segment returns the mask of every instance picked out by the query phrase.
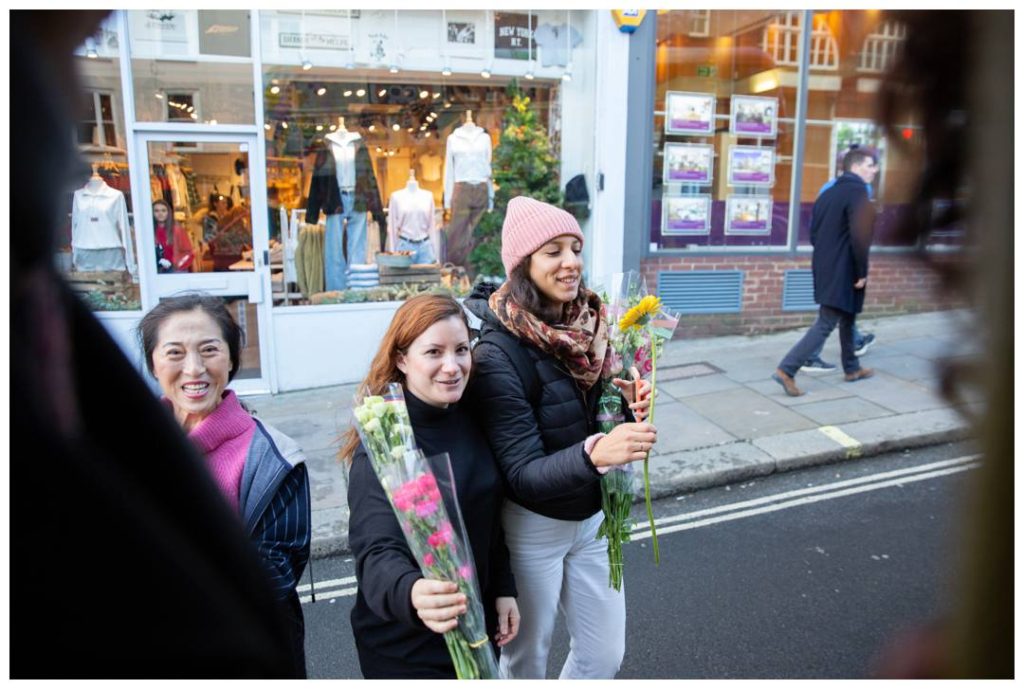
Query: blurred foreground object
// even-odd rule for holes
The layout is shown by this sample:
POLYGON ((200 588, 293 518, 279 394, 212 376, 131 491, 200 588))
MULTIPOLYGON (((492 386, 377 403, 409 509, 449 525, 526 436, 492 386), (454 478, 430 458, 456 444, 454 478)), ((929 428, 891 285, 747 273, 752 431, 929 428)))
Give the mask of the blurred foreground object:
POLYGON ((81 184, 89 171, 76 153, 71 137, 79 91, 72 51, 97 29, 106 12, 14 11, 10 13, 11 93, 11 158, 19 179, 11 200, 11 287, 10 632, 11 677, 296 677, 300 672, 292 659, 285 627, 261 567, 240 526, 206 474, 197 453, 109 335, 58 275, 54 258, 62 195, 81 184))
POLYGON ((1009 11, 922 11, 889 13, 890 17, 906 25, 906 41, 901 59, 886 79, 880 95, 880 118, 891 142, 899 142, 898 123, 911 112, 923 123, 927 162, 904 230, 912 237, 925 237, 932 229, 959 225, 966 230, 965 248, 951 261, 940 261, 936 254, 925 255, 942 274, 944 287, 970 301, 974 321, 964 335, 978 337, 979 352, 946 367, 943 394, 957 402, 961 386, 974 385, 983 392, 985 409, 973 419, 983 462, 970 487, 959 545, 964 559, 948 605, 949 619, 909 635, 889 648, 876 671, 883 676, 965 678, 1012 678, 1014 673, 1013 426, 1013 377, 1006 372, 1013 361, 1013 63, 1013 13, 1009 11), (948 209, 937 218, 932 210, 939 204, 948 209))

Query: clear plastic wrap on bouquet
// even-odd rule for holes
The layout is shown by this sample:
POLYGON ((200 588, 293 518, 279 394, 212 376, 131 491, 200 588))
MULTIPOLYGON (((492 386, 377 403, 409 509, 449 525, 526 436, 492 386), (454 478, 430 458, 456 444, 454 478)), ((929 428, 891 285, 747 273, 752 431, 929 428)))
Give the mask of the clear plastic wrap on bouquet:
MULTIPOLYGON (((616 316, 614 335, 633 356, 625 359, 636 366, 642 378, 651 380, 652 396, 646 420, 653 425, 655 412, 657 361, 666 341, 671 340, 680 318, 667 311, 657 296, 648 294, 645 279, 631 271, 613 281, 619 286, 618 302, 612 311, 616 316)), ((643 477, 645 504, 652 535, 652 549, 656 564, 660 563, 660 553, 651 501, 649 477, 649 461, 650 449, 643 462, 643 477)))
MULTIPOLYGON (((605 379, 614 377, 629 378, 630 368, 635 366, 641 379, 650 379, 652 392, 647 421, 654 423, 656 373, 657 359, 666 341, 672 338, 679 319, 665 310, 659 298, 648 293, 645 279, 635 271, 614 274, 608 281, 604 298, 607 312, 610 355, 606 360, 605 379)), ((650 498, 649 475, 649 450, 643 464, 643 477, 645 501, 652 533, 652 544, 656 562, 661 561, 650 498)), ((609 541, 609 557, 614 571, 613 544, 609 541)), ((606 532, 610 534, 618 524, 609 524, 606 532)), ((609 522, 610 514, 606 509, 604 521, 609 522)), ((616 515, 613 501, 611 515, 616 515)), ((623 542, 629 538, 627 533, 623 542)))
POLYGON ((386 396, 364 398, 354 411, 357 428, 375 473, 384 489, 411 551, 425 578, 455 582, 467 600, 467 612, 460 616, 458 626, 443 635, 459 679, 497 679, 497 663, 488 638, 481 593, 476 575, 475 563, 459 506, 450 460, 446 453, 429 457, 417 449, 400 385, 394 383, 386 396))
MULTIPOLYGON (((637 349, 642 343, 639 338, 626 338, 619 326, 619 319, 628 307, 628 296, 639 290, 637 273, 615 273, 603 288, 597 288, 605 305, 609 341, 601 382, 601 394, 598 405, 597 424, 599 431, 608 433, 625 420, 621 391, 612 383, 613 378, 630 379, 630 371, 637 349)), ((623 564, 622 545, 630 540, 632 525, 631 511, 634 498, 634 472, 631 463, 611 468, 601 479, 603 519, 596 538, 606 538, 609 567, 609 586, 620 591, 623 579, 623 564)))
MULTIPOLYGON (((606 537, 609 566, 609 586, 617 590, 621 590, 623 575, 622 543, 629 542, 632 528, 631 510, 634 499, 634 472, 631 463, 611 468, 601 479, 603 520, 597 534, 597 538, 606 537)), ((624 420, 622 405, 623 400, 620 390, 612 383, 610 377, 601 380, 602 389, 598 405, 598 430, 607 433, 624 420)))

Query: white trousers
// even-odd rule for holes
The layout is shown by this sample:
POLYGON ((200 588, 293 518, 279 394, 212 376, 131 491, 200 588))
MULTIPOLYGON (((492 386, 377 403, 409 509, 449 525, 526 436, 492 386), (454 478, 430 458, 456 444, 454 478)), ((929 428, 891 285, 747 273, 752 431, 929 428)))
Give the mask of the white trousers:
POLYGON ((622 662, 625 648, 625 593, 616 591, 608 585, 607 539, 595 539, 603 517, 601 511, 584 521, 569 521, 547 518, 506 499, 503 511, 503 524, 518 592, 517 601, 522 620, 518 636, 501 650, 500 669, 501 678, 518 679, 545 679, 551 639, 558 611, 564 614, 570 638, 570 650, 559 679, 613 679, 622 662))

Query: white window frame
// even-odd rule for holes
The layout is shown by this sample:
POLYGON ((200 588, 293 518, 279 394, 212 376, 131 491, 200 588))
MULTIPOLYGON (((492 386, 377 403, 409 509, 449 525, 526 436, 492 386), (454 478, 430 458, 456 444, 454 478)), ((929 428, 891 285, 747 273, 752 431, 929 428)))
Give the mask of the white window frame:
MULTIPOLYGON (((99 133, 100 143, 96 144, 91 143, 85 144, 78 141, 76 136, 76 144, 80 150, 85 152, 116 153, 125 153, 123 134, 116 115, 120 108, 117 94, 113 91, 105 89, 88 89, 87 92, 92 98, 93 103, 91 112, 86 114, 92 116, 99 133), (102 118, 101 96, 109 96, 111 105, 111 121, 107 121, 102 118), (107 143, 103 125, 107 123, 113 124, 115 141, 107 143)), ((83 118, 79 120, 79 124, 86 123, 89 119, 83 118)))
POLYGON ((886 20, 877 26, 875 30, 865 38, 860 56, 858 71, 865 73, 883 74, 899 56, 907 34, 906 26, 893 20, 886 20))
MULTIPOLYGON (((771 55, 776 65, 799 67, 799 45, 801 25, 801 12, 791 11, 778 15, 765 25, 762 35, 762 47, 765 52, 771 55)), ((808 65, 810 69, 838 71, 839 65, 839 56, 838 45, 824 18, 816 18, 813 23, 810 51, 808 65)))
POLYGON ((710 36, 710 10, 688 10, 687 19, 688 24, 687 35, 691 37, 706 37, 710 36))

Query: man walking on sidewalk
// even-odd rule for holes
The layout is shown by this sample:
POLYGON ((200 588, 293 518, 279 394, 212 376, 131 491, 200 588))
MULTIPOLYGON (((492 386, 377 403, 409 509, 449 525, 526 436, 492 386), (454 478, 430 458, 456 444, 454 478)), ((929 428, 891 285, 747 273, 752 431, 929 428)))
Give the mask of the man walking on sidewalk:
POLYGON ((853 333, 856 316, 863 308, 868 268, 868 257, 873 225, 873 209, 868 199, 867 186, 872 183, 878 169, 876 154, 864 147, 848 151, 843 160, 843 173, 832 187, 819 196, 812 211, 811 240, 813 247, 812 268, 814 281, 815 301, 820 305, 818 318, 797 344, 787 353, 772 376, 791 397, 803 395, 794 379, 801 366, 819 349, 838 324, 840 331, 841 358, 846 381, 851 382, 872 376, 873 370, 861 367, 855 351, 853 333))
MULTIPOLYGON (((821 357, 825 342, 824 342, 813 352, 805 363, 801 366, 800 371, 807 372, 832 372, 836 370, 837 365, 824 361, 821 357)), ((853 335, 855 346, 855 353, 858 357, 863 356, 876 340, 875 335, 871 333, 862 333, 855 322, 853 335)), ((833 186, 843 174, 841 159, 839 169, 835 177, 828 180, 821 188, 818 193, 817 198, 833 186)), ((874 201, 873 185, 867 182, 866 189, 869 201, 874 201)), ((848 152, 859 147, 858 143, 854 143, 846 150, 848 152)))

